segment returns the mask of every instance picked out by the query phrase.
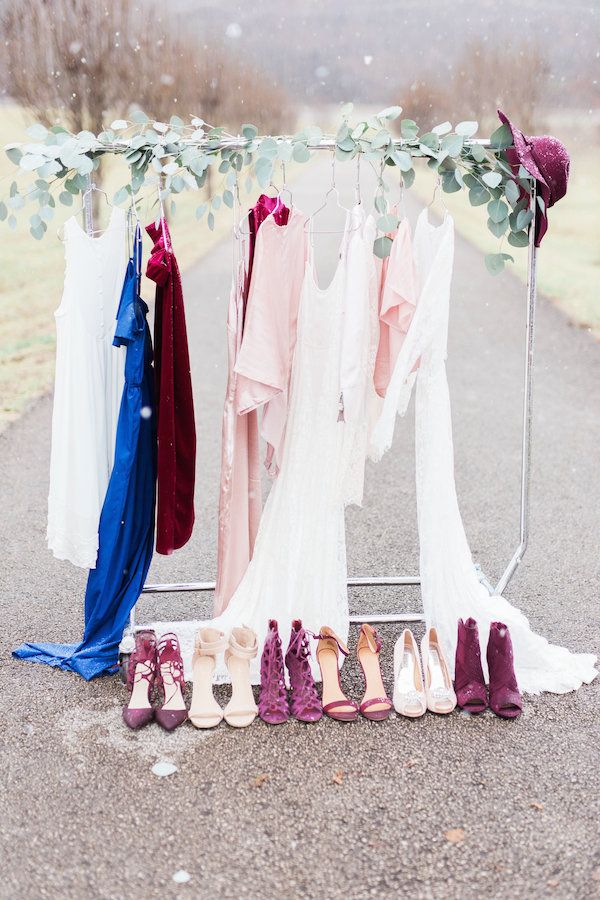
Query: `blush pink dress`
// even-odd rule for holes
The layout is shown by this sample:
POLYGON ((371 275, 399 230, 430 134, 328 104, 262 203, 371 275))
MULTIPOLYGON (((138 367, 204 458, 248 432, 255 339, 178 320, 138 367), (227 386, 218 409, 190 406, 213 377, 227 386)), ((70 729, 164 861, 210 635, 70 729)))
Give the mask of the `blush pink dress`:
POLYGON ((287 225, 280 225, 272 215, 262 223, 256 239, 253 266, 242 344, 235 364, 236 382, 236 410, 239 416, 262 407, 263 411, 260 433, 267 443, 265 464, 270 473, 276 475, 279 469, 282 457, 288 406, 288 395, 292 364, 296 342, 298 310, 307 255, 307 238, 304 227, 305 217, 300 211, 293 209, 289 215, 287 225))
POLYGON ((412 247, 411 232, 408 220, 403 218, 393 239, 390 256, 382 261, 380 268, 379 305, 380 334, 375 365, 374 381, 377 394, 384 397, 415 311, 418 293, 412 247))

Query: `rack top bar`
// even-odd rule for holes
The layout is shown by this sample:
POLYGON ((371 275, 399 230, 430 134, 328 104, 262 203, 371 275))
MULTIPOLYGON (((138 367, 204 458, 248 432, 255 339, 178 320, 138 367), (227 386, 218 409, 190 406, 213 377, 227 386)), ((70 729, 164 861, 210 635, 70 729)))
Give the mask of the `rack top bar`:
MULTIPOLYGON (((235 150, 245 150, 251 142, 242 136, 224 138, 220 140, 205 138, 198 140, 183 138, 179 143, 191 146, 195 146, 199 149, 214 150, 230 149, 235 150)), ((107 144, 98 142, 91 150, 102 150, 109 152, 126 152, 130 147, 132 142, 128 139, 121 139, 107 144)), ((336 146, 335 138, 321 140, 319 143, 307 144, 309 150, 335 150, 336 146)), ((278 143, 290 143, 294 140, 292 135, 268 136, 259 136, 253 140, 261 140, 268 137, 278 143)), ((468 139, 464 141, 464 146, 480 145, 484 147, 490 147, 490 139, 468 139)), ((411 141, 401 138, 392 140, 393 147, 400 148, 411 145, 411 141)), ((359 153, 366 152, 359 148, 359 153)))

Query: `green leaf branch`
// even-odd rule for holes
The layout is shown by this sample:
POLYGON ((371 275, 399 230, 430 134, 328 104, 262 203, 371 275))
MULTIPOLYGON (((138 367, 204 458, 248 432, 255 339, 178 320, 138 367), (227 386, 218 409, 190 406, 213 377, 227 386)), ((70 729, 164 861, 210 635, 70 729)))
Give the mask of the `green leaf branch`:
MULTIPOLYGON (((118 119, 97 135, 85 130, 75 135, 59 125, 48 128, 37 122, 26 131, 30 142, 5 146, 7 157, 18 170, 18 180, 28 182, 24 188, 12 181, 8 198, 0 201, 0 220, 15 228, 19 212, 32 202, 36 206, 29 218, 32 237, 43 239, 58 203, 68 207, 84 191, 106 154, 122 155, 128 167, 127 179, 114 194, 115 204, 129 203, 140 192, 152 190, 173 204, 176 194, 215 186, 211 196, 196 208, 197 219, 207 215, 209 229, 214 227, 216 214, 223 206, 232 209, 240 198, 240 185, 249 193, 255 185, 264 190, 272 183, 276 166, 307 163, 324 143, 341 163, 360 157, 370 163, 379 175, 375 202, 379 233, 374 250, 379 257, 388 256, 391 245, 390 235, 398 224, 397 218, 387 208, 385 170, 395 166, 405 187, 410 188, 415 178, 414 160, 422 160, 436 175, 444 193, 466 192, 471 206, 486 206, 488 230, 501 242, 506 238, 514 249, 527 246, 534 217, 530 205, 532 179, 523 167, 515 173, 505 153, 512 144, 511 130, 502 124, 492 135, 488 145, 477 141, 478 122, 441 123, 423 134, 414 119, 402 118, 402 108, 394 105, 360 122, 352 122, 352 103, 341 108, 341 124, 335 134, 324 134, 318 126, 308 126, 292 136, 262 136, 254 124, 243 124, 236 136, 193 115, 187 122, 175 115, 167 122, 156 121, 138 109, 127 119, 118 119)), ((501 250, 486 257, 486 267, 495 274, 514 258, 501 250)))

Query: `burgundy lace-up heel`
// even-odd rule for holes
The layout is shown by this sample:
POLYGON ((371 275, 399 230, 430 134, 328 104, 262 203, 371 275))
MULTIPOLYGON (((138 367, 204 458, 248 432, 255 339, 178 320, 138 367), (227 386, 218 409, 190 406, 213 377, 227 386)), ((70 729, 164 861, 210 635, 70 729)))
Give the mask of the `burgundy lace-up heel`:
POLYGON ((125 725, 134 730, 139 729, 152 721, 155 712, 152 706, 152 696, 156 677, 157 659, 157 649, 156 634, 151 630, 137 632, 135 638, 135 648, 130 657, 127 679, 127 684, 131 694, 129 704, 123 708, 122 715, 125 725))
POLYGON ((473 618, 469 618, 464 622, 461 618, 458 623, 458 637, 455 658, 455 677, 454 684, 458 707, 470 713, 481 713, 487 708, 488 700, 481 660, 481 654, 477 623, 473 618))
POLYGON ((172 731, 186 720, 188 716, 183 694, 185 689, 185 683, 183 665, 178 638, 173 632, 162 635, 158 645, 158 669, 156 679, 157 689, 162 690, 164 701, 162 707, 155 710, 155 719, 162 728, 168 731, 172 731))
POLYGON ((284 663, 281 640, 279 635, 277 622, 272 619, 269 623, 269 627, 261 659, 261 679, 260 696, 258 705, 260 718, 269 724, 276 725, 289 720, 290 710, 286 691, 284 663))
POLYGON ((293 620, 292 625, 290 639, 285 658, 285 663, 288 669, 290 680, 290 707, 291 715, 300 721, 312 723, 322 718, 323 710, 316 688, 309 663, 310 651, 308 636, 300 620, 293 620))
POLYGON ((513 651, 511 638, 507 626, 499 622, 491 622, 487 650, 487 659, 489 674, 490 707, 495 714, 501 718, 512 719, 516 718, 522 713, 522 700, 514 670, 513 651))

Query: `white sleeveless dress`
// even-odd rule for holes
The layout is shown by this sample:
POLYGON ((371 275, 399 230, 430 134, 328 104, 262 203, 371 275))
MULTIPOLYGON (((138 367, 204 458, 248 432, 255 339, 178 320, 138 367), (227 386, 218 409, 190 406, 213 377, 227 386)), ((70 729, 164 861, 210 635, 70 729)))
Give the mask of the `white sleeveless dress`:
POLYGON ((62 301, 55 313, 57 338, 48 513, 47 542, 55 557, 68 560, 77 566, 92 568, 96 565, 99 519, 113 463, 118 416, 124 384, 125 347, 113 347, 116 316, 127 265, 126 212, 114 206, 107 229, 100 237, 92 238, 83 231, 73 216, 64 225, 66 268, 62 301))
POLYGON ((490 623, 499 620, 509 627, 514 649, 515 671, 520 688, 527 693, 546 691, 561 693, 575 689, 592 680, 597 673, 593 654, 574 653, 555 645, 533 632, 525 615, 502 596, 490 596, 477 577, 459 509, 455 483, 451 412, 446 367, 450 290, 454 253, 454 224, 448 213, 440 226, 431 226, 426 209, 419 215, 414 242, 415 261, 421 288, 416 310, 396 363, 385 398, 382 413, 372 435, 374 456, 379 457, 391 446, 396 415, 406 412, 415 375, 412 368, 420 357, 420 365, 416 374, 415 434, 416 442, 416 478, 420 556, 421 593, 427 623, 436 627, 452 670, 454 666, 458 619, 471 616, 478 621, 483 664, 486 671, 486 649, 490 623))
MULTIPOLYGON (((340 385, 343 378, 342 350, 343 312, 347 298, 357 321, 367 322, 370 298, 368 278, 364 279, 362 288, 354 279, 351 284, 347 273, 370 269, 361 266, 367 240, 372 254, 372 229, 364 226, 363 213, 355 211, 348 215, 336 273, 328 287, 322 290, 316 282, 312 253, 308 255, 299 309, 296 350, 293 364, 285 444, 279 473, 264 507, 252 559, 242 580, 224 612, 209 622, 158 622, 152 626, 158 634, 174 630, 180 639, 186 674, 190 675, 194 636, 199 627, 206 624, 226 632, 243 623, 258 632, 259 655, 251 664, 252 683, 260 683, 260 654, 270 618, 277 619, 285 651, 293 618, 301 619, 305 628, 315 632, 327 624, 346 642, 349 628, 344 508, 347 497, 362 494, 362 478, 358 487, 348 483, 349 468, 356 472, 356 462, 350 459, 345 432, 351 428, 353 434, 362 433, 357 411, 363 407, 358 377, 347 378, 348 392, 353 394, 349 407, 351 421, 347 423, 340 418, 340 385)), ((228 682, 227 671, 221 658, 214 677, 217 682, 228 682)), ((347 337, 361 359, 369 355, 347 337)), ((363 367, 363 391, 368 389, 367 366, 363 367)), ((369 328, 362 328, 362 341, 369 343, 369 328)), ((320 678, 318 667, 313 657, 313 676, 320 678)), ((367 442, 363 441, 362 466, 367 442)), ((346 330, 352 324, 346 318, 346 330)))

